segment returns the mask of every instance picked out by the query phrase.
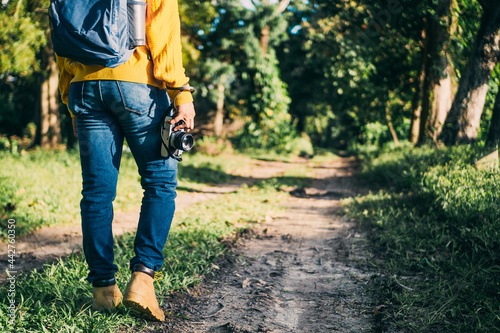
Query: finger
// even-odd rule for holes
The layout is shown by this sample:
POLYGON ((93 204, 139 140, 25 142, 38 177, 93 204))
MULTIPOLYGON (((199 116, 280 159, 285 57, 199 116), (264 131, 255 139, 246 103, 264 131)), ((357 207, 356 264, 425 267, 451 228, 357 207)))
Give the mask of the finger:
POLYGON ((178 124, 178 125, 174 127, 174 131, 176 131, 182 129, 187 129, 187 126, 185 122, 183 120, 182 122, 178 124))
POLYGON ((182 116, 179 114, 175 114, 171 120, 170 119, 170 124, 174 124, 178 123, 181 119, 182 121, 182 116))

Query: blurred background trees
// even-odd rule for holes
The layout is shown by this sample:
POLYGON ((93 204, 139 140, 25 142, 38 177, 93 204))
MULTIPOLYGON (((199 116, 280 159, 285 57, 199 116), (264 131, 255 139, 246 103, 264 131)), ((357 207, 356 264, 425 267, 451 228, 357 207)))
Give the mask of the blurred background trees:
MULTIPOLYGON (((494 146, 499 139, 500 115, 500 99, 497 95, 499 77, 497 68, 500 10, 491 0, 426 0, 417 2, 406 0, 352 1, 344 0, 179 0, 182 28, 185 67, 197 92, 194 96, 198 114, 198 136, 213 136, 230 139, 239 148, 262 148, 289 151, 306 143, 318 147, 356 151, 360 147, 378 147, 385 144, 409 141, 417 145, 424 143, 445 144, 487 140, 494 146)), ((74 143, 69 116, 57 95, 57 80, 53 54, 50 49, 49 27, 46 12, 48 0, 4 0, 0 8, 0 148, 9 149, 26 148, 36 143, 46 147, 55 147, 63 143, 71 147, 74 143)))

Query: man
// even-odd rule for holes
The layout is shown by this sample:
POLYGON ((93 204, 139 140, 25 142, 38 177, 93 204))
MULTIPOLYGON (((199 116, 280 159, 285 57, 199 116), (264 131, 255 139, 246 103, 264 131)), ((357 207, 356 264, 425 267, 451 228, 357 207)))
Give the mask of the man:
POLYGON ((160 127, 162 118, 169 104, 167 92, 172 102, 178 92, 175 102, 178 111, 170 123, 178 124, 174 130, 185 129, 188 133, 194 126, 195 112, 190 92, 168 89, 187 85, 188 81, 182 63, 180 35, 180 24, 177 0, 148 0, 146 20, 146 46, 137 47, 132 56, 127 62, 115 68, 85 65, 60 56, 57 60, 60 77, 59 86, 63 102, 67 105, 72 115, 75 134, 79 139, 83 184, 81 210, 84 252, 89 269, 88 281, 93 284, 93 309, 113 309, 121 303, 138 311, 153 320, 164 321, 164 313, 159 307, 153 284, 155 271, 160 269, 163 263, 162 250, 166 241, 175 208, 177 161, 171 157, 163 158, 160 153, 161 146, 160 127), (126 138, 138 167, 144 194, 134 247, 135 254, 130 263, 132 277, 127 286, 123 297, 116 283, 114 275, 118 268, 114 264, 112 228, 113 212, 112 202, 115 197, 117 180, 124 138, 126 138))

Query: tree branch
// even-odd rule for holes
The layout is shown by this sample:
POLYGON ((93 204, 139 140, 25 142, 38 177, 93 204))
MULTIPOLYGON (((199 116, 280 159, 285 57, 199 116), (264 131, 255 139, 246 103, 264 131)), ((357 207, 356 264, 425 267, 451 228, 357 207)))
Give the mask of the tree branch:
POLYGON ((282 0, 279 2, 278 9, 278 13, 283 13, 286 9, 290 2, 290 0, 282 0))

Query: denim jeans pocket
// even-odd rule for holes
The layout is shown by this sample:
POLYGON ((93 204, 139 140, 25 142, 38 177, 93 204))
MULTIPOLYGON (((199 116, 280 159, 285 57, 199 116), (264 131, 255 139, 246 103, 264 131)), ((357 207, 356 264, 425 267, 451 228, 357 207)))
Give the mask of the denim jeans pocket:
POLYGON ((136 83, 120 81, 116 81, 123 103, 124 108, 129 111, 139 114, 143 114, 147 112, 154 111, 158 107, 159 99, 160 94, 158 92, 160 89, 156 87, 145 84, 136 83))
POLYGON ((71 84, 68 96, 68 107, 72 114, 77 117, 83 113, 87 108, 84 103, 83 93, 84 89, 84 82, 75 82, 71 84))

